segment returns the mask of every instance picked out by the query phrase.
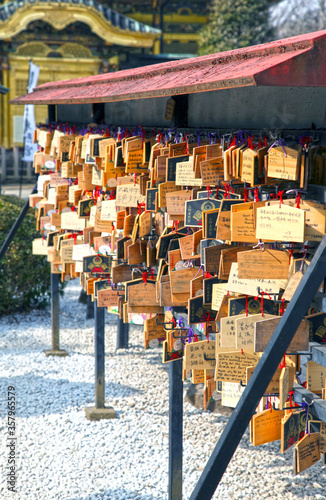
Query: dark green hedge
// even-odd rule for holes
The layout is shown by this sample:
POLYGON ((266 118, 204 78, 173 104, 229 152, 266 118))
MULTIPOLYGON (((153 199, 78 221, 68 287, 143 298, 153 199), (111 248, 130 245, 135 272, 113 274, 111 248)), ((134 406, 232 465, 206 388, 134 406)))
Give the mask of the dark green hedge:
MULTIPOLYGON (((0 265, 0 315, 26 310, 38 307, 43 307, 48 304, 50 296, 50 266, 45 256, 36 256, 32 255, 32 240, 41 236, 36 230, 36 222, 34 210, 30 209, 27 214, 14 239, 7 251, 0 265)), ((0 248, 24 205, 25 201, 15 196, 0 196, 0 248)))

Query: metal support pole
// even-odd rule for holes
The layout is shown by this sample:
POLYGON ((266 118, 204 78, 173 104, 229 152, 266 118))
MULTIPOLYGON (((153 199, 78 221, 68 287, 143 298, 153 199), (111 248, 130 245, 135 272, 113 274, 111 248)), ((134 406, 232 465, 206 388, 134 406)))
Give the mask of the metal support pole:
POLYGON ((97 300, 94 303, 95 331, 95 405, 97 409, 104 408, 105 398, 105 329, 105 309, 102 307, 98 307, 97 300))
POLYGON ((94 303, 95 331, 95 407, 89 407, 85 408, 86 418, 90 420, 95 420, 116 418, 116 413, 112 407, 105 407, 105 308, 99 306, 96 299, 94 303))
MULTIPOLYGON (((29 201, 27 201, 23 207, 20 213, 10 231, 0 250, 0 263, 3 258, 10 244, 15 236, 25 217, 29 209, 29 201)), ((35 185, 33 189, 31 194, 35 193, 37 189, 37 185, 35 185)))
POLYGON ((177 360, 169 363, 169 471, 168 494, 168 500, 182 500, 182 461, 183 429, 183 390, 182 371, 183 365, 182 360, 177 360))
POLYGON ((87 295, 87 300, 86 315, 86 319, 94 319, 95 310, 95 306, 93 304, 91 295, 87 295))
POLYGON ((255 410, 280 362, 312 301, 326 274, 326 237, 325 235, 312 260, 283 316, 280 320, 251 378, 217 444, 189 500, 210 500, 214 493, 244 433, 255 410))
POLYGON ((128 349, 129 347, 129 325, 128 323, 124 323, 122 319, 118 318, 117 333, 117 339, 116 348, 119 349, 128 349))
POLYGON ((52 338, 52 349, 45 351, 46 356, 66 356, 68 355, 67 351, 60 349, 60 344, 59 321, 59 284, 60 274, 51 273, 51 316, 52 338))

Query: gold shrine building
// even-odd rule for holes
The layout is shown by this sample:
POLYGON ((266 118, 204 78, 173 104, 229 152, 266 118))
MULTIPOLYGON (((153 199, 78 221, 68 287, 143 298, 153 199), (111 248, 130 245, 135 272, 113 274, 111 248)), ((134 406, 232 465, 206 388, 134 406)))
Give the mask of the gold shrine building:
MULTIPOLYGON (((10 89, 9 93, 0 95, 0 124, 1 168, 3 178, 18 177, 19 161, 22 152, 23 140, 23 107, 9 104, 9 100, 26 93, 30 60, 41 68, 37 85, 50 81, 70 79, 140 66, 195 55, 198 51, 198 31, 207 20, 206 0, 198 0, 190 7, 186 7, 177 0, 137 0, 112 2, 89 0, 16 0, 3 2, 0 6, 0 84, 10 89)), ((46 122, 48 112, 47 106, 35 106, 35 115, 36 123, 46 122)), ((31 169, 28 165, 27 177, 31 177, 31 169)))

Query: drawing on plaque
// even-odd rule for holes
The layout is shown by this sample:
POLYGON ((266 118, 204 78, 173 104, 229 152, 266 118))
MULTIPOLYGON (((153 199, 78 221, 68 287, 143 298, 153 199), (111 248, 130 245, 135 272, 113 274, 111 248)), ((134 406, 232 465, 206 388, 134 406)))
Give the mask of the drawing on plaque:
POLYGON ((109 273, 111 268, 111 264, 112 258, 108 256, 101 256, 98 254, 94 256, 84 257, 83 262, 84 262, 83 266, 84 270, 84 272, 99 273, 109 273))
MULTIPOLYGON (((165 363, 177 360, 182 358, 184 353, 183 348, 176 350, 174 345, 171 351, 168 351, 168 342, 166 339, 163 343, 163 351, 162 362, 165 363)), ((179 346, 177 345, 176 345, 177 348, 179 346)))

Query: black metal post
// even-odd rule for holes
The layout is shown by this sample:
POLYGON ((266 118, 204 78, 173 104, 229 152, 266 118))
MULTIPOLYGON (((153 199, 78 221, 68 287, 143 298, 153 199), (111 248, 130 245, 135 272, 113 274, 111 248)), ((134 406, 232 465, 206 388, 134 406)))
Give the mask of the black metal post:
POLYGON ((59 281, 61 274, 51 273, 51 317, 52 339, 52 349, 45 351, 46 356, 66 356, 68 355, 67 351, 60 349, 60 340, 59 317, 59 281))
POLYGON ((250 420, 274 373, 283 355, 290 343, 324 278, 326 274, 326 237, 325 235, 312 260, 293 297, 272 336, 241 398, 221 436, 189 500, 207 500, 211 499, 248 425, 250 420))
POLYGON ((112 407, 105 407, 105 308, 99 306, 96 299, 94 303, 95 331, 95 407, 89 407, 85 408, 86 418, 90 420, 98 420, 103 419, 116 418, 116 413, 112 407))
POLYGON ((93 304, 91 295, 87 295, 87 300, 86 305, 87 303, 86 312, 86 319, 94 319, 94 312, 95 308, 93 304))
POLYGON ((129 325, 128 323, 124 323, 122 319, 118 318, 117 333, 117 339, 116 348, 119 349, 128 349, 129 347, 129 325))
MULTIPOLYGON (((27 201, 21 211, 10 231, 0 250, 0 263, 3 258, 8 248, 15 236, 25 217, 29 209, 29 201, 27 201)), ((35 191, 33 190, 32 194, 35 191)))
POLYGON ((168 494, 168 500, 182 500, 182 474, 183 420, 183 390, 182 371, 183 365, 182 360, 177 360, 169 363, 169 471, 168 494))
POLYGON ((105 309, 102 307, 98 307, 97 300, 95 300, 94 303, 95 331, 95 404, 96 408, 104 408, 105 398, 105 329, 105 309))
POLYGON ((52 335, 52 350, 60 350, 59 341, 59 274, 51 273, 51 313, 52 335))

